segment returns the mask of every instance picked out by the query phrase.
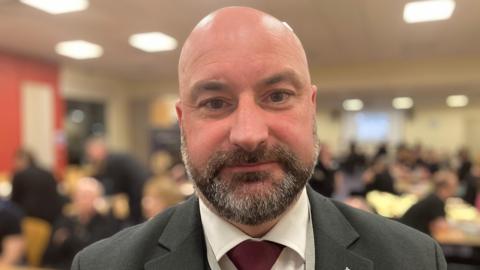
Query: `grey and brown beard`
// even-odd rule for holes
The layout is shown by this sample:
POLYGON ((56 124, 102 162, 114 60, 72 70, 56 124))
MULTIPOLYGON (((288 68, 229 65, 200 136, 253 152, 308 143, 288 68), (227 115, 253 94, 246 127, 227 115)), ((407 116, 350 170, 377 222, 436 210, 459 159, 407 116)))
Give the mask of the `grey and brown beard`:
POLYGON ((282 215, 297 198, 310 178, 317 159, 317 152, 318 144, 312 145, 314 155, 308 164, 303 164, 295 154, 284 146, 276 145, 270 147, 260 146, 252 153, 239 148, 229 151, 217 151, 213 153, 204 168, 195 168, 190 161, 186 146, 187 142, 182 134, 181 150, 187 173, 193 181, 199 196, 206 200, 206 204, 219 215, 223 218, 232 222, 247 225, 258 225, 272 220, 282 215), (248 163, 271 162, 277 162, 283 170, 283 179, 274 179, 273 173, 266 171, 239 173, 231 173, 229 179, 222 179, 220 173, 223 168, 248 163), (269 188, 255 193, 242 190, 242 185, 259 181, 268 181, 269 188))

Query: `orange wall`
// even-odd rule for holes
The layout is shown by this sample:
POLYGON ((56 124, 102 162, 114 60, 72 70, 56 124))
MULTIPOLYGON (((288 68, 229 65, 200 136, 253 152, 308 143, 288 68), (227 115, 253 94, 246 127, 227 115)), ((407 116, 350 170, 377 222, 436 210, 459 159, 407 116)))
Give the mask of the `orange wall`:
POLYGON ((9 172, 12 168, 12 158, 14 153, 21 145, 21 137, 22 133, 21 126, 21 110, 20 91, 22 82, 26 81, 30 81, 49 84, 54 91, 55 105, 54 112, 55 110, 55 134, 59 134, 60 139, 56 139, 55 148, 55 155, 57 159, 55 162, 55 171, 58 173, 64 169, 66 162, 66 154, 64 140, 60 137, 63 133, 63 123, 64 105, 59 93, 59 68, 55 65, 8 54, 0 53, 0 172, 9 172))

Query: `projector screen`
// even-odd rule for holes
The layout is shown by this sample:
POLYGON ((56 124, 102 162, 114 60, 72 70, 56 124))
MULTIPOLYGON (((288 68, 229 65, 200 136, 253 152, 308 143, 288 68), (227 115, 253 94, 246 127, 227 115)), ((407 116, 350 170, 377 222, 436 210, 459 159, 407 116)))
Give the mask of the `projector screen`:
POLYGON ((390 115, 388 113, 376 112, 363 112, 355 115, 354 119, 355 123, 356 130, 355 135, 357 141, 362 142, 368 142, 387 141, 390 133, 391 125, 390 115))

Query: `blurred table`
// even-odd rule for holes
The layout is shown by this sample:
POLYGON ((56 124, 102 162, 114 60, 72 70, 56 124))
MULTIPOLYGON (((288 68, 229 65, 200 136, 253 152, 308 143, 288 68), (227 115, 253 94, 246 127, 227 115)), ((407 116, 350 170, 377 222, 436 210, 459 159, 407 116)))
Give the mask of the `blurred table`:
POLYGON ((441 243, 450 244, 471 246, 480 247, 480 214, 476 208, 466 203, 462 200, 458 198, 451 198, 447 200, 446 207, 447 218, 449 226, 447 230, 438 231, 434 236, 434 238, 441 243))
POLYGON ((378 214, 385 217, 390 218, 398 219, 414 204, 418 201, 418 196, 411 194, 397 195, 386 192, 378 191, 371 191, 366 195, 366 199, 369 204, 373 207, 378 214))
MULTIPOLYGON (((445 208, 446 216, 449 226, 438 232, 436 232, 432 235, 440 244, 448 262, 454 262, 475 265, 480 265, 480 213, 472 206, 466 203, 461 198, 451 198, 447 200, 445 208)), ((390 218, 397 219, 401 217, 408 208, 418 201, 419 197, 413 194, 405 194, 400 196, 383 192, 373 191, 367 194, 367 200, 380 215, 390 218)))
POLYGON ((456 224, 451 224, 449 228, 445 230, 440 231, 433 234, 433 236, 440 244, 447 245, 458 245, 474 247, 480 247, 480 224, 472 223, 460 223, 456 224))
POLYGON ((477 209, 467 204, 463 200, 456 198, 452 198, 447 201, 446 207, 447 219, 449 225, 447 229, 439 231, 434 233, 433 236, 440 244, 447 259, 447 261, 473 265, 480 265, 480 214, 477 209))

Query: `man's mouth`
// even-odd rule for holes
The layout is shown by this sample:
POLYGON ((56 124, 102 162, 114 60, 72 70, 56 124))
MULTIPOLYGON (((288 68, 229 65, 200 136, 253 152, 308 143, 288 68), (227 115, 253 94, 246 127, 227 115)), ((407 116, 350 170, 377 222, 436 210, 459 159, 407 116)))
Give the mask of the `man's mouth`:
POLYGON ((269 161, 265 162, 246 163, 230 165, 224 168, 224 172, 233 173, 244 173, 249 172, 268 171, 273 169, 273 168, 278 166, 278 163, 273 161, 269 161))

